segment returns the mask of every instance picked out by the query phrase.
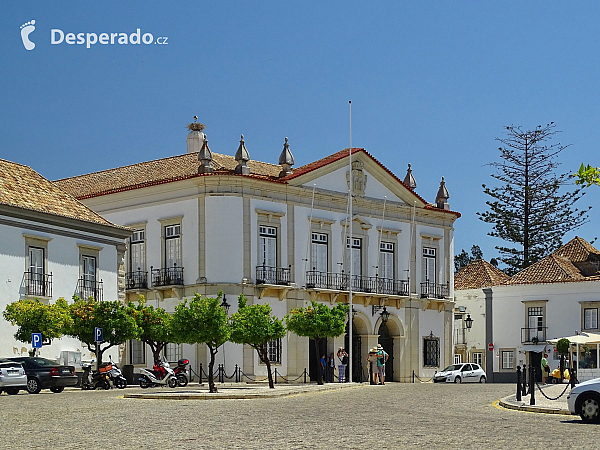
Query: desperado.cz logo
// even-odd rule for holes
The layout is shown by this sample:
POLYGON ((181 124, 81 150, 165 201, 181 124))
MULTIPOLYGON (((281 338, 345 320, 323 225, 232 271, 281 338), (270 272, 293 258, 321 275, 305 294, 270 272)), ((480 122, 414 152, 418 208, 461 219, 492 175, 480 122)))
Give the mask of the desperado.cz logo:
MULTIPOLYGON (((65 43, 69 45, 85 45, 89 49, 93 45, 97 44, 104 45, 138 45, 143 44, 147 45, 151 44, 168 45, 168 37, 162 36, 155 38, 153 34, 148 32, 142 34, 139 27, 134 33, 116 32, 89 33, 85 32, 74 33, 70 32, 65 33, 62 29, 51 29, 51 45, 57 45, 65 43)), ((21 36, 25 50, 33 50, 36 44, 30 40, 30 35, 35 29, 36 20, 31 21, 21 25, 21 36)))

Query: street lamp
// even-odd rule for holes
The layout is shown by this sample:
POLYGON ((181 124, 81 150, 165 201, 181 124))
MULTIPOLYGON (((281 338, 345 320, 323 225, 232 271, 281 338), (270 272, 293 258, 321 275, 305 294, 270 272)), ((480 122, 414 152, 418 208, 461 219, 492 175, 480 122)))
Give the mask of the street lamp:
POLYGON ((229 311, 229 309, 231 305, 227 303, 226 298, 226 297, 224 294, 222 302, 220 306, 224 308, 226 312, 227 315, 229 311))
POLYGON ((472 328, 473 320, 470 316, 470 314, 468 314, 466 319, 465 320, 465 324, 467 329, 470 330, 472 328))
POLYGON ((382 311, 380 314, 382 321, 382 323, 386 323, 388 321, 390 314, 387 310, 385 306, 384 306, 382 311))

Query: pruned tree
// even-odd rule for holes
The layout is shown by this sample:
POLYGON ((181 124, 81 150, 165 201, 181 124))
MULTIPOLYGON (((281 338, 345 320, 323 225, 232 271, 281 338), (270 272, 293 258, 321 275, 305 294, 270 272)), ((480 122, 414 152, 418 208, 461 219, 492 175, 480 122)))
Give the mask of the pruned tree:
POLYGON ((64 298, 60 298, 53 304, 46 304, 37 299, 24 299, 8 304, 3 313, 4 319, 18 328, 14 336, 18 341, 31 343, 32 333, 41 333, 44 341, 61 338, 70 327, 72 323, 72 319, 70 314, 68 305, 64 298))
POLYGON ((230 321, 231 331, 231 341, 236 343, 249 345, 255 349, 261 362, 266 365, 268 374, 269 387, 274 389, 273 379, 271 369, 271 363, 268 353, 268 343, 273 340, 279 339, 286 335, 286 331, 282 320, 272 315, 272 311, 269 304, 255 304, 248 306, 246 298, 241 294, 238 299, 239 308, 237 313, 232 314, 230 321))
POLYGON ((578 172, 577 172, 572 175, 576 178, 576 184, 581 185, 585 184, 588 187, 594 184, 600 186, 600 167, 593 167, 589 165, 585 166, 582 162, 578 172))
MULTIPOLYGON (((340 303, 331 309, 325 304, 312 301, 310 306, 291 309, 290 314, 285 316, 286 325, 289 330, 300 336, 304 336, 314 340, 316 350, 315 356, 318 368, 319 366, 319 340, 329 337, 338 337, 345 333, 345 328, 348 317, 349 306, 340 303)), ((317 370, 317 383, 322 386, 323 382, 321 370, 317 370)))
POLYGON ((144 296, 140 296, 137 304, 130 302, 128 304, 128 311, 136 322, 138 329, 138 334, 137 339, 148 345, 152 350, 154 363, 160 359, 160 354, 169 342, 173 342, 175 340, 172 328, 172 316, 162 308, 155 308, 151 305, 147 304, 144 296))
POLYGON ((589 209, 579 210, 573 206, 582 196, 581 188, 567 189, 569 174, 556 175, 555 171, 559 165, 556 157, 567 147, 559 143, 550 143, 557 133, 554 123, 539 126, 532 130, 524 130, 520 127, 512 126, 506 127, 506 137, 495 139, 503 145, 499 148, 501 161, 488 164, 496 169, 496 173, 490 176, 500 182, 502 186, 490 187, 483 184, 484 193, 493 198, 485 203, 490 207, 486 212, 478 213, 480 220, 494 225, 489 235, 503 240, 512 245, 496 246, 501 255, 499 260, 507 266, 506 272, 511 275, 538 261, 562 245, 563 236, 587 222, 589 209))
POLYGON ((217 393, 213 372, 215 359, 219 347, 229 340, 230 334, 227 313, 221 304, 223 293, 219 292, 217 298, 201 297, 198 293, 191 299, 177 305, 172 320, 172 325, 176 342, 195 343, 203 343, 207 345, 210 353, 208 372, 209 392, 217 393))

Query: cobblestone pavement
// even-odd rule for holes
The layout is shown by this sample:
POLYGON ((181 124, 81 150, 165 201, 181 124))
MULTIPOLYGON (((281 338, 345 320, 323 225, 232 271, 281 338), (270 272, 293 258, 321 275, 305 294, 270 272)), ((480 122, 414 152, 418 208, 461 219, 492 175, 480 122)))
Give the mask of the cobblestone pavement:
MULTIPOLYGON (((0 396, 1 448, 98 448, 107 449, 154 448, 268 449, 339 448, 367 449, 434 448, 528 448, 534 446, 546 448, 596 448, 600 439, 600 426, 583 424, 578 417, 530 413, 500 409, 493 406, 493 402, 512 393, 513 385, 491 384, 388 384, 383 386, 360 385, 354 388, 312 393, 280 398, 257 398, 245 400, 151 400, 122 398, 123 391, 66 391, 58 395, 45 391, 38 395, 21 394, 14 396, 0 396)), ((140 388, 131 388, 124 392, 141 392, 140 388)))

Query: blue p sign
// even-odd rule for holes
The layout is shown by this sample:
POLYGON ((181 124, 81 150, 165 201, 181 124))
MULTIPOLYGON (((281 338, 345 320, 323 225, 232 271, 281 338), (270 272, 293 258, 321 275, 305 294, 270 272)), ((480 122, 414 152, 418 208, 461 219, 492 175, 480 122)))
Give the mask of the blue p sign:
POLYGON ((95 342, 103 342, 103 332, 102 328, 98 327, 95 327, 95 342))
POLYGON ((32 333, 32 347, 35 348, 42 348, 42 334, 40 333, 32 333))

